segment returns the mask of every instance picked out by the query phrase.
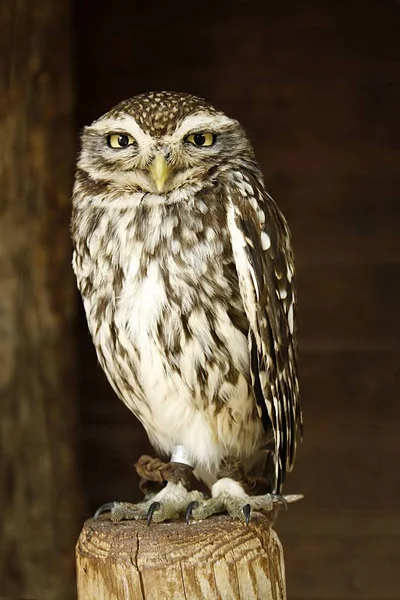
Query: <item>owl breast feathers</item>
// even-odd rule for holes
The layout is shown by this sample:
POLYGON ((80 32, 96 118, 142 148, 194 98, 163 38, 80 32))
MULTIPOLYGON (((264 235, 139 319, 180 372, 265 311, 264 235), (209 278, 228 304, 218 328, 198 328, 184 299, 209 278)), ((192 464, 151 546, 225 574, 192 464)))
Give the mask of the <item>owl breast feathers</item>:
POLYGON ((177 445, 184 446, 199 473, 214 473, 223 457, 233 455, 254 464, 265 448, 269 449, 263 467, 270 479, 272 491, 278 492, 295 459, 296 435, 302 427, 297 374, 295 273, 288 226, 272 198, 265 191, 263 179, 250 144, 240 124, 194 96, 164 92, 144 94, 121 103, 84 130, 73 195, 72 235, 74 247, 73 264, 98 358, 115 392, 143 424, 154 447, 167 454, 177 445))

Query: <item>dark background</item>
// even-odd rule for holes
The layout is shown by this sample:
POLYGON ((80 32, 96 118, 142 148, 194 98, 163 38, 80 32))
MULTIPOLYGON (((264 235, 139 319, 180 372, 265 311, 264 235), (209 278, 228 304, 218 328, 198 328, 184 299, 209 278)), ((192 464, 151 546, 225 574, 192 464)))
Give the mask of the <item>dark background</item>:
MULTIPOLYGON (((68 72, 69 89, 75 89, 75 104, 68 109, 69 120, 60 124, 75 140, 79 130, 122 99, 144 91, 167 89, 202 95, 244 125, 255 147, 270 193, 278 202, 291 226, 298 271, 301 386, 305 425, 304 439, 293 474, 289 476, 285 491, 305 493, 305 499, 280 516, 277 526, 285 551, 289 600, 392 600, 400 598, 400 401, 400 233, 400 125, 400 2, 385 0, 278 2, 150 2, 79 0, 72 9, 65 0, 65 14, 42 10, 39 21, 43 31, 43 56, 51 53, 53 38, 46 35, 49 20, 57 19, 56 39, 62 30, 73 36, 64 42, 69 62, 50 60, 56 81, 63 81, 62 67, 68 72)), ((149 450, 142 428, 113 394, 97 363, 77 294, 73 300, 74 318, 67 334, 72 344, 69 375, 62 372, 57 379, 62 390, 74 378, 76 387, 68 410, 75 415, 65 442, 75 471, 68 490, 75 489, 81 508, 69 530, 77 534, 81 516, 90 514, 99 504, 112 499, 136 499, 138 494, 133 464, 139 455, 149 450)), ((8 565, 2 569, 5 592, 31 589, 24 564, 16 574, 8 565)), ((65 242, 59 263, 70 291, 69 250, 65 242)), ((4 531, 5 544, 22 560, 18 547, 22 535, 4 531)), ((66 204, 55 223, 61 233, 67 228, 68 210, 66 204)), ((41 597, 60 600, 62 587, 41 597)), ((17 476, 23 478, 24 465, 14 464, 17 476)), ((71 169, 62 181, 68 194, 71 169)), ((52 99, 65 98, 56 85, 52 99)), ((27 126, 34 127, 38 121, 32 116, 27 126)), ((51 253, 54 240, 45 247, 51 253)))

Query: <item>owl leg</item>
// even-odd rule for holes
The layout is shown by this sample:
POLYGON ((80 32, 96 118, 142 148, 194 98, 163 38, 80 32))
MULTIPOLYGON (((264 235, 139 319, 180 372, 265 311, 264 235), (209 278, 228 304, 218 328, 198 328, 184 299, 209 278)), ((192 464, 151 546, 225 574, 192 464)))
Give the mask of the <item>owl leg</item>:
POLYGON ((142 456, 135 466, 138 473, 141 477, 140 487, 146 495, 144 501, 137 504, 122 502, 113 502, 103 505, 96 511, 95 518, 104 512, 111 511, 111 519, 115 521, 139 519, 147 520, 149 526, 152 521, 157 523, 168 520, 175 520, 183 517, 186 513, 188 505, 200 503, 204 498, 202 494, 196 490, 189 492, 190 482, 193 469, 181 447, 177 447, 172 455, 170 464, 147 456, 142 456), (154 486, 163 487, 158 493, 154 493, 154 486))
POLYGON ((225 460, 219 473, 219 478, 211 489, 211 498, 202 501, 192 506, 189 514, 187 514, 187 520, 191 515, 196 520, 205 519, 214 514, 227 513, 232 517, 249 524, 252 514, 263 513, 271 513, 280 505, 287 506, 288 503, 301 499, 301 495, 289 495, 283 496, 278 494, 268 493, 260 495, 253 495, 257 488, 263 485, 264 481, 246 476, 242 464, 234 458, 225 460))

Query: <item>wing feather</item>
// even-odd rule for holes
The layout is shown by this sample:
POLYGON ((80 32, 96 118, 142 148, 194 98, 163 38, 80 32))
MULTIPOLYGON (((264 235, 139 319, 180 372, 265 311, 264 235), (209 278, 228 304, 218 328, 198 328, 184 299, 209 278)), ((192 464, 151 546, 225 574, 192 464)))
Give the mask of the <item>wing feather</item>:
POLYGON ((235 184, 232 188, 229 200, 228 223, 243 303, 250 324, 249 339, 251 374, 255 397, 265 429, 273 429, 275 444, 275 491, 280 491, 287 472, 291 470, 295 459, 297 434, 301 434, 302 424, 297 369, 296 310, 295 271, 289 230, 285 220, 272 198, 266 193, 260 180, 252 174, 235 172, 235 184))

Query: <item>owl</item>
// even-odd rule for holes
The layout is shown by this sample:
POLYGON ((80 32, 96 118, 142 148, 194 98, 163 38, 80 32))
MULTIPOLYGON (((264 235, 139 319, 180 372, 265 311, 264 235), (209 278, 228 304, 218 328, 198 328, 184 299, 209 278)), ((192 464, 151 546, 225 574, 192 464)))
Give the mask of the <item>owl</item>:
POLYGON ((96 512, 110 511, 113 520, 146 518, 158 522, 182 517, 200 519, 223 512, 248 523, 253 511, 271 511, 278 503, 296 500, 298 496, 281 496, 282 485, 295 460, 297 439, 302 427, 297 368, 295 271, 289 229, 281 212, 265 189, 263 177, 249 141, 241 125, 200 98, 182 93, 161 92, 138 95, 121 103, 84 129, 73 191, 72 237, 74 250, 73 265, 98 359, 116 394, 142 423, 154 448, 167 462, 145 457, 137 462, 144 489, 149 490, 142 503, 110 502, 96 512), (190 472, 210 489, 209 496, 189 487, 190 472), (147 482, 159 483, 158 490, 143 485, 147 482))

